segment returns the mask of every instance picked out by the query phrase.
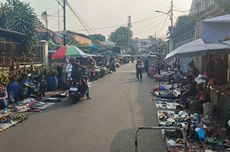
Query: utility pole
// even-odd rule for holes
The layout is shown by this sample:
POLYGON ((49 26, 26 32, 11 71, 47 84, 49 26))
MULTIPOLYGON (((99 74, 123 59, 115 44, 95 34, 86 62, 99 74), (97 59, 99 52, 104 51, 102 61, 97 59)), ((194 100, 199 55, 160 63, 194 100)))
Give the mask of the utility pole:
POLYGON ((173 6, 173 0, 171 0, 171 5, 170 14, 171 12, 170 17, 171 22, 170 35, 169 49, 169 51, 172 51, 174 49, 173 36, 173 13, 174 15, 173 11, 174 13, 173 6))
POLYGON ((58 6, 58 32, 60 32, 60 11, 58 6))
POLYGON ((171 38, 173 34, 173 17, 174 13, 173 6, 173 0, 171 0, 171 7, 170 12, 171 12, 170 16, 171 24, 171 38))
POLYGON ((64 42, 64 46, 66 46, 66 0, 63 0, 63 17, 64 27, 63 34, 64 42))
MULTIPOLYGON (((131 16, 128 16, 128 22, 127 26, 130 31, 132 27, 132 23, 131 16)), ((132 38, 131 34, 128 39, 128 51, 131 55, 131 36, 132 38)))
POLYGON ((169 48, 168 53, 174 49, 173 36, 173 17, 174 11, 173 6, 174 8, 173 4, 173 0, 171 0, 171 6, 169 12, 165 13, 167 12, 164 12, 156 10, 155 12, 156 12, 168 15, 169 16, 171 21, 170 30, 170 35, 169 44, 169 48))

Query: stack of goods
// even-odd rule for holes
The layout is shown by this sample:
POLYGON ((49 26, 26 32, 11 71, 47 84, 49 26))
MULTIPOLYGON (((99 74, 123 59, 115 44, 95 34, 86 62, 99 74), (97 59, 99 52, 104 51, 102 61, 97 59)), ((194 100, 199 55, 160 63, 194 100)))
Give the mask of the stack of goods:
MULTIPOLYGON (((175 100, 171 99, 155 97, 153 100, 158 108, 157 114, 158 116, 159 126, 168 127, 175 127, 183 129, 186 135, 186 139, 183 139, 181 130, 171 130, 163 129, 162 132, 167 144, 167 150, 170 152, 177 152, 184 151, 185 146, 184 143, 186 143, 186 148, 188 152, 207 152, 205 151, 214 152, 225 152, 228 146, 222 141, 217 139, 215 134, 216 130, 214 130, 213 124, 209 117, 205 116, 201 117, 201 115, 197 113, 191 113, 182 110, 183 107, 175 102, 175 100)), ((230 141, 229 143, 228 145, 230 145, 230 141)))
POLYGON ((8 114, 4 114, 0 115, 0 132, 1 132, 17 124, 18 123, 19 123, 27 119, 28 117, 27 115, 20 113, 6 113, 8 114))
POLYGON ((183 109, 183 105, 182 105, 178 103, 173 100, 169 100, 160 98, 154 98, 153 101, 155 102, 156 106, 159 110, 174 110, 172 111, 177 110, 181 110, 183 109))
POLYGON ((158 110, 157 115, 158 115, 159 125, 164 126, 171 127, 175 127, 182 126, 186 125, 189 118, 188 112, 187 114, 185 111, 175 112, 176 111, 163 110, 158 110))
POLYGON ((187 141, 184 141, 182 132, 179 130, 165 130, 164 133, 163 132, 166 141, 168 152, 178 152, 183 151, 185 150, 184 143, 187 141))
POLYGON ((15 107, 17 112, 39 112, 54 104, 55 103, 48 103, 40 102, 38 101, 33 98, 27 98, 29 99, 25 99, 17 102, 15 107))

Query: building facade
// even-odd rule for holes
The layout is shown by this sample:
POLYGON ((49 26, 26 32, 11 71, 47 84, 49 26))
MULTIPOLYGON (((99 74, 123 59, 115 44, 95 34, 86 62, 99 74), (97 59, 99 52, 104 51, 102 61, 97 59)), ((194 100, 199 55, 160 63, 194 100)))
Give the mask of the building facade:
MULTIPOLYGON (((195 26, 189 29, 187 29, 187 31, 173 38, 174 48, 174 49, 178 47, 194 40, 202 37, 202 20, 206 18, 216 16, 216 9, 214 5, 215 4, 214 0, 193 0, 191 6, 189 14, 189 16, 192 16, 196 18, 196 21, 195 26)), ((219 11, 219 14, 221 14, 224 12, 219 11)))

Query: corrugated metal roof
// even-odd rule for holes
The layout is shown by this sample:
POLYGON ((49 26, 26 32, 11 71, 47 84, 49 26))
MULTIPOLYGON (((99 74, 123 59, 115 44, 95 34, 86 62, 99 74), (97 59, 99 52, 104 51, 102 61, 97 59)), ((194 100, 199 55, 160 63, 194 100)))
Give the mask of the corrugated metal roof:
POLYGON ((0 28, 0 32, 5 32, 18 35, 26 36, 26 34, 20 32, 8 30, 6 29, 0 28))

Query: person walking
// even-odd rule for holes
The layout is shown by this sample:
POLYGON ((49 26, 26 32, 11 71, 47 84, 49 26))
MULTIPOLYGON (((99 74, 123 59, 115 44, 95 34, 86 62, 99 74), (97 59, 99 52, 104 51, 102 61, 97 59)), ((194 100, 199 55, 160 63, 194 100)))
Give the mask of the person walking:
POLYGON ((138 56, 138 59, 136 65, 136 76, 138 80, 142 81, 142 74, 143 66, 142 62, 138 56))

